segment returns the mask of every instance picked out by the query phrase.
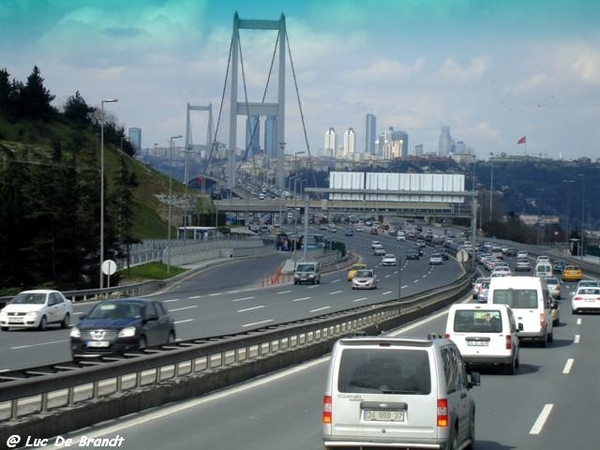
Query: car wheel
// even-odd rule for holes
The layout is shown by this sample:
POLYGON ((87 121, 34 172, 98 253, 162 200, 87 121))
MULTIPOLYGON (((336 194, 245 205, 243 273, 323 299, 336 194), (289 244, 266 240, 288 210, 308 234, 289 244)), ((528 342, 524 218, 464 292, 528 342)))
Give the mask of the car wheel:
POLYGON ((41 331, 45 331, 47 328, 47 320, 46 316, 42 316, 42 317, 38 326, 38 329, 41 331))
POLYGON ((548 335, 546 332, 543 337, 540 341, 540 346, 544 348, 547 347, 548 341, 548 335))
POLYGON ((66 313, 61 323, 61 328, 66 328, 69 326, 70 322, 70 314, 68 313, 66 313))
POLYGON ((548 343, 553 342, 553 331, 552 333, 548 334, 547 341, 550 342, 548 343))
POLYGON ((147 341, 145 337, 146 336, 141 336, 138 342, 138 349, 141 350, 145 349, 147 346, 147 341))
POLYGON ((4 331, 8 331, 9 329, 9 327, 0 327, 1 330, 4 331))
POLYGON ((516 358, 513 360, 505 366, 505 373, 509 375, 514 375, 516 371, 516 358))
POLYGON ((176 332, 173 331, 169 332, 169 335, 167 340, 167 344, 173 344, 175 341, 176 340, 175 333, 176 332))
POLYGON ((458 450, 458 444, 456 436, 454 431, 452 431, 447 444, 445 448, 445 450, 458 450))
POLYGON ((475 414, 474 411, 470 419, 469 430, 469 443, 465 449, 468 450, 474 450, 475 448, 475 414))

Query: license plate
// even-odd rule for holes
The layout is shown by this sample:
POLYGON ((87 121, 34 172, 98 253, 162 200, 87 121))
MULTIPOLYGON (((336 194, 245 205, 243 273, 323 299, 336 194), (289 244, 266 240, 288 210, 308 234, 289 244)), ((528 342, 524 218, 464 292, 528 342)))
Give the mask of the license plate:
POLYGON ((490 342, 486 341, 470 341, 470 340, 466 342, 468 346, 488 346, 490 342))
POLYGON ((24 321, 23 319, 13 318, 9 318, 9 323, 23 323, 24 321))
POLYGON ((399 411, 377 410, 364 410, 364 421, 378 421, 401 422, 405 422, 405 411, 399 411))
POLYGON ((586 299, 585 302, 591 303, 595 303, 597 301, 594 299, 586 299))
POLYGON ((104 348, 109 347, 110 343, 109 341, 89 341, 87 344, 88 347, 97 348, 104 348))

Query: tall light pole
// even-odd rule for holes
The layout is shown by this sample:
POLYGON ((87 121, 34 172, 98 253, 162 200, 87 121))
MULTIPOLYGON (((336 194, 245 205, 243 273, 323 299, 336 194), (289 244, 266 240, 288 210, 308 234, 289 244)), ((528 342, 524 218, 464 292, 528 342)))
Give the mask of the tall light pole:
POLYGON ((182 135, 179 135, 170 137, 170 142, 169 165, 169 192, 168 215, 168 227, 167 250, 167 274, 170 274, 171 256, 171 237, 172 215, 172 160, 173 144, 173 140, 176 139, 182 138, 182 135))
POLYGON ((565 242, 567 245, 567 250, 570 251, 570 247, 568 246, 569 242, 570 224, 570 185, 576 180, 561 180, 564 181, 562 182, 567 184, 567 208, 566 225, 565 238, 565 242))
POLYGON ((103 276, 102 265, 104 261, 104 189, 104 124, 105 120, 104 113, 104 104, 109 103, 118 102, 118 99, 112 98, 101 100, 101 117, 100 121, 101 129, 101 169, 100 206, 100 253, 99 257, 100 289, 102 289, 104 285, 103 280, 103 276))
POLYGON ((581 229, 580 250, 579 254, 582 258, 584 255, 584 239, 585 231, 584 227, 585 211, 585 176, 582 174, 578 174, 578 177, 581 177, 582 184, 582 188, 581 211, 581 229))
POLYGON ((493 153, 490 153, 491 174, 490 187, 489 211, 489 220, 490 224, 492 221, 493 201, 493 176, 494 172, 493 170, 494 166, 492 161, 493 153))

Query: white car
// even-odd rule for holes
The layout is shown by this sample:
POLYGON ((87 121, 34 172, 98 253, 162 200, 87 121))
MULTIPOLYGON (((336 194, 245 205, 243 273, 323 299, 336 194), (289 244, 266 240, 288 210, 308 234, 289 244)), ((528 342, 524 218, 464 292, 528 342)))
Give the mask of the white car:
POLYGON ((396 237, 397 241, 405 241, 406 237, 404 232, 400 231, 398 231, 396 237))
POLYGON ((572 307, 572 313, 575 314, 586 311, 600 311, 600 287, 593 287, 581 287, 576 290, 571 299, 572 307))
POLYGON ((372 240, 372 245, 371 247, 373 250, 377 248, 383 248, 383 247, 380 241, 374 240, 373 242, 372 240))
POLYGON ((395 255, 393 254, 385 254, 382 259, 381 264, 383 266, 396 266, 397 264, 397 259, 395 255))
POLYGON ((63 328, 68 327, 73 313, 72 303, 61 292, 54 290, 28 290, 17 294, 0 312, 0 327, 2 331, 7 331, 11 328, 36 328, 40 330, 46 330, 48 324, 54 323, 59 324, 63 328))

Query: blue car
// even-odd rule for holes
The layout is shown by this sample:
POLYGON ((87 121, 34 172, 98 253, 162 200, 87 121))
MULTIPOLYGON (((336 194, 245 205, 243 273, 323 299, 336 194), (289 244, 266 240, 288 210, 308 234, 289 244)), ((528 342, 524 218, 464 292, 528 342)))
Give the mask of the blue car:
POLYGON ((71 352, 74 359, 114 354, 123 354, 127 352, 141 350, 147 347, 161 345, 174 342, 176 337, 174 321, 164 306, 162 302, 152 299, 128 298, 115 300, 106 300, 99 303, 86 315, 82 316, 78 324, 70 330, 71 352))

